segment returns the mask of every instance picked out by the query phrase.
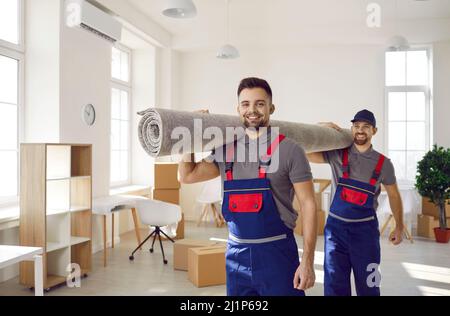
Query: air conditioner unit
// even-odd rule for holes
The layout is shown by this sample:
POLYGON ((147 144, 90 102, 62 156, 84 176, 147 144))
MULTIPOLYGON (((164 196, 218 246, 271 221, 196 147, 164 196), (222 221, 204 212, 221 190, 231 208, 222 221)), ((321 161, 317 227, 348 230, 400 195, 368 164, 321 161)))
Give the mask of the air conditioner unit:
POLYGON ((71 27, 80 27, 101 37, 113 43, 120 41, 121 37, 122 25, 111 16, 88 2, 84 0, 65 0, 65 10, 66 24, 71 27))

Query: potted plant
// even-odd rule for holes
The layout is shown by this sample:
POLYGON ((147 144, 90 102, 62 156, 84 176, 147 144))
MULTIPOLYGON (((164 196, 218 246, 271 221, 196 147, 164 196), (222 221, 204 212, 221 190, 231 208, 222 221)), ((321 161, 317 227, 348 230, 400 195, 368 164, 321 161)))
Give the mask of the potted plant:
POLYGON ((429 151, 419 163, 417 169, 418 173, 416 177, 416 182, 415 186, 420 194, 424 197, 429 199, 433 203, 439 207, 439 227, 434 228, 435 237, 437 242, 448 243, 450 239, 450 230, 447 226, 446 222, 447 218, 445 206, 446 202, 450 197, 450 148, 445 149, 434 144, 433 150, 429 151))

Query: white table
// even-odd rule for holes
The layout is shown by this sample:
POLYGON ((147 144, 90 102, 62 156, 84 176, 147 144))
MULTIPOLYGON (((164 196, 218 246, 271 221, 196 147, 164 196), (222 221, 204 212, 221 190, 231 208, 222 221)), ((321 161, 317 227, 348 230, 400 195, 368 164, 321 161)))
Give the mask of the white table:
MULTIPOLYGON (((399 190, 402 201, 404 214, 404 222, 405 228, 411 232, 417 216, 421 211, 421 197, 413 186, 399 185, 399 190)), ((380 216, 383 215, 388 218, 385 222, 386 226, 392 218, 391 216, 392 212, 389 204, 389 200, 386 191, 383 190, 380 194, 379 199, 378 198, 379 203, 378 212, 380 216)))
POLYGON ((34 261, 35 288, 35 296, 43 296, 43 265, 42 260, 43 248, 39 247, 8 246, 0 245, 0 269, 4 268, 11 265, 18 263, 22 261, 34 261))
POLYGON ((93 199, 92 206, 92 210, 93 214, 99 215, 103 216, 103 228, 104 250, 103 258, 104 260, 104 268, 107 264, 107 243, 106 220, 107 216, 111 214, 112 220, 112 243, 111 245, 114 249, 114 213, 119 211, 126 210, 131 210, 134 223, 136 236, 138 244, 141 244, 141 238, 139 230, 139 225, 137 217, 136 208, 136 201, 142 199, 146 199, 145 197, 126 195, 112 195, 108 196, 105 196, 93 199))

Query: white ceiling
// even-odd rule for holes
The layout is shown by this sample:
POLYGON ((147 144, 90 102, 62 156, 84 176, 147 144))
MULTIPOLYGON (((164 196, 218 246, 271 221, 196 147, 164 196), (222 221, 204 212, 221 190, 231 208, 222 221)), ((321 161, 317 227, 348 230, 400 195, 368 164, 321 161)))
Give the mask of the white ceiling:
MULTIPOLYGON (((325 44, 332 43, 350 44, 361 43, 373 44, 382 42, 395 33, 401 33, 414 42, 429 42, 437 40, 450 39, 450 0, 429 0, 425 1, 409 0, 398 0, 398 11, 394 0, 230 0, 230 42, 239 46, 260 46, 275 45, 280 46, 301 45, 307 43, 325 44), (382 27, 378 29, 369 29, 366 25, 368 3, 377 3, 381 6, 382 20, 382 27)), ((172 34, 174 48, 182 50, 212 49, 224 43, 226 38, 226 0, 193 0, 198 10, 198 16, 193 19, 182 20, 166 18, 161 13, 166 0, 126 0, 135 7, 172 34)))

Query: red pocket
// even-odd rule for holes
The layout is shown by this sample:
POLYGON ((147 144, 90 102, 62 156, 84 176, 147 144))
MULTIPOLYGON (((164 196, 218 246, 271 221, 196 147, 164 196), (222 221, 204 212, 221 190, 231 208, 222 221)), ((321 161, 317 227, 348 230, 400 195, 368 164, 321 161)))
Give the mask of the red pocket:
POLYGON ((367 201, 368 197, 368 194, 350 189, 344 187, 341 192, 341 199, 347 202, 361 206, 365 205, 367 201))
POLYGON ((236 213, 256 213, 260 211, 262 207, 262 193, 255 193, 253 194, 231 194, 229 197, 229 211, 236 213))

